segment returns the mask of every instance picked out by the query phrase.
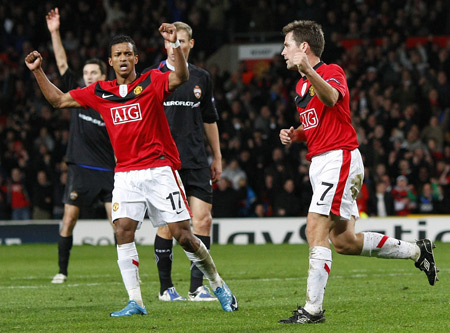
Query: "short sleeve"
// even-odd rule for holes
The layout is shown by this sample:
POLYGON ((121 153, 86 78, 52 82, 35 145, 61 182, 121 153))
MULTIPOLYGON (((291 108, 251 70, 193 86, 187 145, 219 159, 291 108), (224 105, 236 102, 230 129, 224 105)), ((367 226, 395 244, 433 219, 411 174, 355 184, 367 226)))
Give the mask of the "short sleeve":
POLYGON ((343 70, 340 66, 336 65, 329 65, 330 70, 325 72, 323 78, 326 82, 330 84, 333 88, 337 89, 343 98, 346 94, 348 89, 347 86, 347 82, 344 71, 343 70))
POLYGON ((96 84, 92 84, 88 86, 88 87, 75 89, 69 91, 70 95, 85 109, 90 108, 96 109, 95 104, 95 96, 94 91, 96 84))
POLYGON ((169 77, 170 71, 164 73, 158 70, 154 69, 150 71, 151 78, 151 82, 153 89, 156 94, 157 98, 162 102, 172 93, 169 90, 169 77))

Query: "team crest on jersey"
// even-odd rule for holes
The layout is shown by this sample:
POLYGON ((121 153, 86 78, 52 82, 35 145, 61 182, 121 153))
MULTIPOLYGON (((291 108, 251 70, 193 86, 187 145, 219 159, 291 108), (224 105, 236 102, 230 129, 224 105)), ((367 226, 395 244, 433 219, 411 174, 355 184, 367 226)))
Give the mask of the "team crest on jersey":
POLYGON ((202 93, 201 88, 197 85, 195 86, 193 91, 196 98, 199 99, 201 98, 202 93))
POLYGON ((312 95, 312 98, 315 94, 315 91, 313 86, 311 85, 309 89, 309 93, 311 97, 312 95))
POLYGON ((143 90, 142 86, 138 86, 133 90, 135 91, 133 91, 135 95, 139 95, 143 90))
POLYGON ((127 96, 128 92, 128 86, 125 84, 123 84, 119 86, 119 93, 121 97, 123 97, 127 96))
POLYGON ((113 205, 113 211, 116 212, 117 211, 119 207, 119 203, 115 202, 113 205))
POLYGON ((78 193, 76 191, 72 191, 69 196, 72 201, 75 201, 78 197, 78 193))

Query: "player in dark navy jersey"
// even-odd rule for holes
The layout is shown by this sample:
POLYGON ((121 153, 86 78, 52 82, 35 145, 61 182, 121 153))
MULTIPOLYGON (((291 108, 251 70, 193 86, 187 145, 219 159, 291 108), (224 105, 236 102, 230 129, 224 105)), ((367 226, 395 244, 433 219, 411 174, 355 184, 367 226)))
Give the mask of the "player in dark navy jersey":
POLYGON ((111 317, 117 317, 148 314, 142 299, 139 275, 139 258, 135 242, 135 234, 147 212, 155 227, 168 225, 171 233, 183 248, 187 256, 203 273, 208 280, 223 309, 228 312, 239 310, 237 300, 219 274, 206 246, 192 232, 190 225, 190 211, 177 171, 181 166, 177 149, 172 137, 164 110, 163 102, 174 90, 189 79, 189 72, 177 36, 175 25, 163 23, 158 30, 165 40, 171 43, 175 57, 175 70, 165 73, 155 69, 141 75, 137 73, 135 67, 138 62, 137 47, 130 37, 122 35, 115 36, 111 39, 109 63, 115 71, 116 79, 112 81, 99 81, 82 89, 77 89, 64 93, 51 83, 42 68, 42 57, 39 52, 33 51, 26 56, 25 63, 36 79, 39 86, 46 99, 56 108, 93 108, 103 116, 117 160, 114 179, 112 219, 115 226, 117 245, 118 264, 129 299, 128 305, 120 311, 112 312, 111 317))
MULTIPOLYGON (((192 214, 193 233, 210 249, 210 238, 212 219, 211 213, 212 203, 212 183, 219 180, 222 172, 221 155, 217 122, 219 118, 214 102, 210 74, 206 71, 188 62, 189 80, 181 86, 164 101, 164 108, 172 135, 179 151, 181 162, 180 176, 185 188, 192 214), (209 163, 205 145, 205 137, 211 149, 213 160, 209 163)), ((172 282, 171 276, 172 260, 172 236, 168 227, 160 227, 155 238, 155 256, 160 278, 160 288, 159 299, 163 301, 178 301, 187 299, 178 294, 172 282)), ((195 265, 191 265, 191 282, 187 300, 196 301, 212 301, 216 300, 203 284, 203 274, 195 265)), ((194 45, 191 27, 183 22, 175 22, 180 47, 187 61, 190 51, 194 45)), ((174 69, 174 51, 166 41, 167 59, 159 64, 158 68, 164 73, 174 69)))
MULTIPOLYGON (((68 177, 63 199, 64 205, 64 211, 58 244, 59 272, 52 278, 52 283, 62 283, 66 281, 68 274, 69 257, 73 242, 73 230, 79 217, 80 207, 89 207, 97 200, 104 202, 105 207, 109 221, 111 222, 111 204, 115 165, 114 154, 104 122, 99 113, 92 109, 80 109, 71 111, 70 134, 66 154, 66 162, 68 166, 68 177)), ((49 12, 46 17, 48 29, 51 35, 57 66, 66 91, 79 87, 77 81, 69 67, 66 54, 60 37, 60 17, 58 7, 49 12)), ((97 59, 91 59, 86 62, 83 68, 83 79, 86 86, 106 78, 106 63, 97 59)))

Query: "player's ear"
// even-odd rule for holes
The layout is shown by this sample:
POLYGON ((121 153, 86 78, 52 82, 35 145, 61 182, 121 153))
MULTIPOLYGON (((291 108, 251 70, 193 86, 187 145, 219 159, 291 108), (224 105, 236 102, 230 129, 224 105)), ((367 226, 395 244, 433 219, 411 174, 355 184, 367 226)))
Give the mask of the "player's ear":
POLYGON ((192 49, 194 47, 195 41, 196 40, 192 39, 189 41, 190 48, 192 49))
POLYGON ((108 57, 108 63, 112 68, 113 64, 112 66, 112 61, 111 57, 108 57))
POLYGON ((136 65, 139 61, 139 59, 138 55, 135 55, 135 63, 136 65))

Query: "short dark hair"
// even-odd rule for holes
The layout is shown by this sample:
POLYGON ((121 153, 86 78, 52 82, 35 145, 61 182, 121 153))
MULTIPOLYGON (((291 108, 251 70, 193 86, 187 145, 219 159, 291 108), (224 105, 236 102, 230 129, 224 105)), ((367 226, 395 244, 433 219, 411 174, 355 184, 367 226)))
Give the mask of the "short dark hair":
POLYGON ((100 70, 102 75, 107 75, 107 66, 105 62, 97 58, 91 58, 85 62, 85 65, 91 64, 95 64, 99 66, 100 70))
POLYGON ((111 52, 112 46, 118 44, 123 43, 125 43, 123 42, 132 44, 133 50, 136 56, 138 54, 136 45, 134 41, 131 37, 126 35, 121 34, 113 37, 112 38, 110 41, 109 46, 109 55, 111 58, 111 52))
POLYGON ((309 20, 297 20, 288 24, 284 27, 282 31, 285 36, 292 31, 293 33, 293 39, 298 47, 302 42, 307 42, 309 45, 311 50, 314 54, 320 58, 323 52, 325 44, 324 35, 321 25, 313 21, 309 20))

